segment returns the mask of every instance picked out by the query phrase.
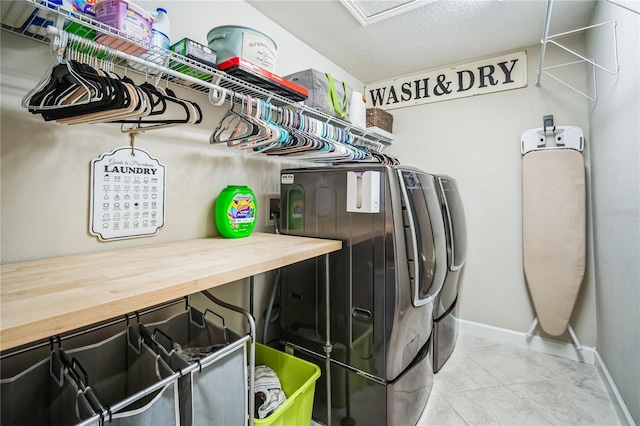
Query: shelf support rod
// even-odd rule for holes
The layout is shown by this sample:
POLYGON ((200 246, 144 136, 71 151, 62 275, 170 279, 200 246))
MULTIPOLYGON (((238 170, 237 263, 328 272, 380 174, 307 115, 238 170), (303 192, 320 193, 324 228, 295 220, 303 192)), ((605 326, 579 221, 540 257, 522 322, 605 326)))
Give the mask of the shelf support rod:
POLYGON ((584 61, 578 61, 559 65, 557 65, 544 68, 543 73, 552 78, 563 85, 592 101, 597 101, 597 85, 595 69, 593 70, 592 77, 592 82, 594 94, 593 96, 589 96, 588 94, 581 91, 557 77, 547 71, 546 70, 579 63, 586 62, 584 61))
POLYGON ((553 4, 553 0, 548 0, 541 44, 540 59, 536 79, 534 83, 535 87, 540 87, 542 74, 545 74, 592 101, 597 100, 597 91, 595 74, 596 68, 603 70, 610 74, 614 75, 618 74, 620 68, 619 63, 617 47, 617 22, 611 21, 593 25, 582 28, 549 36, 549 30, 553 4), (600 65, 593 59, 589 59, 557 42, 553 39, 601 26, 611 24, 613 28, 612 32, 615 64, 614 69, 609 69, 600 65), (592 66, 593 73, 594 96, 592 97, 584 93, 551 74, 547 70, 562 66, 575 64, 581 62, 586 62, 592 66), (549 42, 582 60, 583 61, 572 62, 548 67, 544 67, 544 61, 546 53, 546 47, 549 42))
MULTIPOLYGON (((616 75, 619 71, 620 67, 619 64, 617 48, 617 33, 616 29, 617 25, 616 21, 610 21, 580 29, 563 33, 548 37, 548 42, 553 44, 570 53, 588 63, 609 73, 609 74, 616 75), (596 63, 594 59, 589 59, 553 40, 554 38, 597 27, 609 24, 613 24, 613 31, 614 57, 615 65, 613 71, 596 63)), ((552 67, 548 67, 544 69, 549 69, 552 67)))
POLYGON ((537 77, 534 83, 535 86, 539 87, 541 83, 541 78, 543 67, 546 50, 546 46, 548 41, 548 36, 552 10, 553 0, 547 0, 547 6, 546 10, 545 21, 543 31, 543 37, 541 41, 541 47, 539 65, 537 72, 537 77))

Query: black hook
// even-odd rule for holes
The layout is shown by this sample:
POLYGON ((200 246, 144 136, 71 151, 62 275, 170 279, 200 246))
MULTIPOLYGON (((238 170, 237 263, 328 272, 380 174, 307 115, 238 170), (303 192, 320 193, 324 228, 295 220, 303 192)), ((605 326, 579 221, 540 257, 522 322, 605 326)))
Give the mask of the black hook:
POLYGON ((552 131, 555 132, 556 127, 555 127, 553 115, 546 115, 544 116, 543 117, 543 126, 545 134, 547 131, 547 127, 553 127, 552 131))

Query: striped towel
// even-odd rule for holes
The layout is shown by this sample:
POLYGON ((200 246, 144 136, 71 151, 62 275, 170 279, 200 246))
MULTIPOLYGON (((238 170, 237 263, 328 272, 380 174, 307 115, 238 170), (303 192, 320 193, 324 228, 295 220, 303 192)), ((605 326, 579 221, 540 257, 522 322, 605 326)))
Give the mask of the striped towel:
POLYGON ((284 391, 282 389, 281 384, 277 375, 271 368, 265 365, 259 365, 255 367, 255 386, 256 408, 256 415, 259 419, 263 419, 276 410, 279 406, 285 402, 286 398, 284 391))

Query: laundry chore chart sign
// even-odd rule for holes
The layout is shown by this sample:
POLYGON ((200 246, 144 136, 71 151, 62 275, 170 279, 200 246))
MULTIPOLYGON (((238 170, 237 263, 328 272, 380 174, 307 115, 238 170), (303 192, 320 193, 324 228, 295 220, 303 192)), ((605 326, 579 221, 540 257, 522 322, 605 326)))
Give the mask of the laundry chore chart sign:
POLYGON ((129 238, 152 236, 164 225, 165 197, 165 166, 144 150, 128 146, 115 149, 110 153, 106 153, 91 161, 90 233, 104 241, 129 238))

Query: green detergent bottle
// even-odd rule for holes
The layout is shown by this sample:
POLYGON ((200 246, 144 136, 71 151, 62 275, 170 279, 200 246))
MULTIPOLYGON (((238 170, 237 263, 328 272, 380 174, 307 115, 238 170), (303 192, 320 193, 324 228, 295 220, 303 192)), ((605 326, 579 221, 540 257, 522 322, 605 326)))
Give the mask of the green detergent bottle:
POLYGON ((288 200, 288 229, 295 230, 302 230, 304 226, 304 217, 305 209, 304 190, 298 185, 291 187, 287 194, 288 200))
POLYGON ((251 189, 246 186, 231 185, 223 189, 216 202, 215 211, 215 221, 218 230, 223 237, 230 238, 240 238, 249 236, 254 228, 257 217, 257 205, 254 193, 251 189))

